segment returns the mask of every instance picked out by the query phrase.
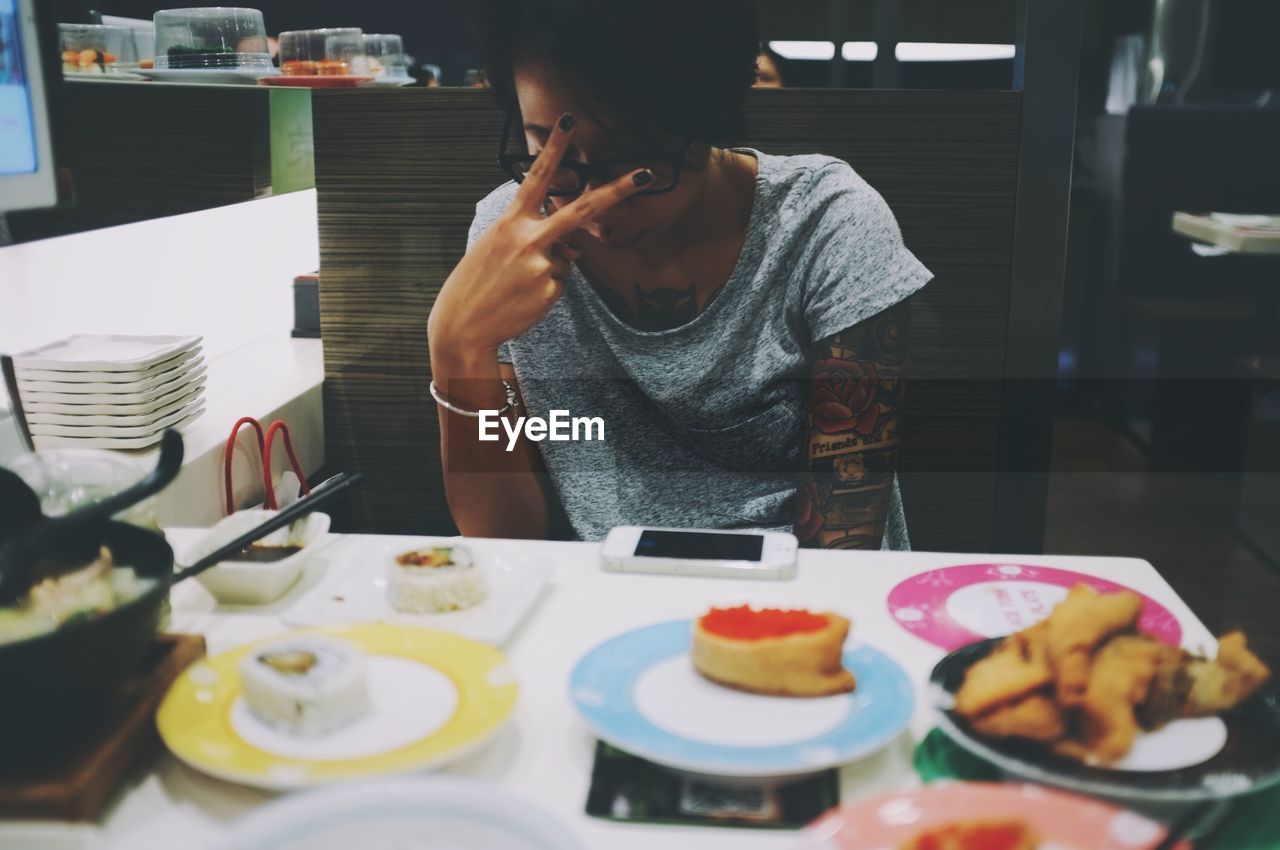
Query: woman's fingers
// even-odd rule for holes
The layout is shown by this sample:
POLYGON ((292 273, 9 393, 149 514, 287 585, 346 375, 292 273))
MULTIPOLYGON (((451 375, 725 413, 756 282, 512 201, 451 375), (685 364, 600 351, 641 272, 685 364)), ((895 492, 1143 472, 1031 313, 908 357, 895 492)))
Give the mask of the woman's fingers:
POLYGON ((561 256, 557 253, 553 252, 550 258, 551 267, 550 270, 550 275, 552 279, 562 282, 568 279, 571 271, 571 261, 561 256))
POLYGON ((612 207, 641 190, 654 180, 652 173, 647 169, 640 169, 617 179, 606 185, 590 190, 543 221, 541 237, 544 243, 555 242, 601 215, 612 207))
POLYGON ((554 174, 568 148, 573 134, 574 118, 570 113, 564 113, 553 128, 546 144, 539 153, 531 169, 521 184, 515 201, 526 210, 537 211, 546 197, 554 174))
POLYGON ((565 242, 561 241, 554 244, 551 249, 554 256, 559 257, 571 263, 574 262, 582 256, 582 251, 565 242))

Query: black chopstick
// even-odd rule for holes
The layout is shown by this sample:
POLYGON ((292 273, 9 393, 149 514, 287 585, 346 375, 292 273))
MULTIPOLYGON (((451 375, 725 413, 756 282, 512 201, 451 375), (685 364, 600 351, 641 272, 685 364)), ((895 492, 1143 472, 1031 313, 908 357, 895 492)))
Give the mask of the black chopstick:
POLYGON ((12 414, 18 426, 19 434, 27 452, 35 452, 33 440, 20 397, 15 367, 11 355, 0 355, 0 367, 10 400, 12 408, 12 414))
POLYGON ((188 579, 216 565, 229 556, 239 552, 273 531, 287 526, 300 517, 317 509, 361 482, 364 476, 359 473, 342 473, 329 479, 321 486, 313 490, 311 494, 285 507, 261 524, 178 572, 173 579, 174 584, 188 579))
POLYGON ((1220 824, 1231 806, 1230 799, 1217 799, 1206 801, 1189 809, 1171 825, 1164 839, 1151 850, 1172 850, 1193 832, 1202 833, 1197 837, 1202 838, 1220 824))

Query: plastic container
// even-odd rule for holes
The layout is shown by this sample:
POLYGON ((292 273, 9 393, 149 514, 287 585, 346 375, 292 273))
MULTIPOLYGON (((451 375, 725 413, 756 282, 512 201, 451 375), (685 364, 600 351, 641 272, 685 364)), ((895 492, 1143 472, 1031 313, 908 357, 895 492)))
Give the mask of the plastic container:
POLYGON ((59 23, 59 30, 62 65, 64 75, 109 75, 115 73, 126 73, 138 69, 138 59, 134 32, 128 28, 102 25, 59 23))
MULTIPOLYGON (((61 516, 76 508, 99 502, 137 482, 147 474, 148 469, 127 456, 112 451, 87 449, 52 449, 18 456, 10 464, 10 469, 26 482, 40 499, 42 510, 47 516, 61 516)), ((153 496, 125 510, 114 518, 154 531, 161 531, 157 521, 156 500, 153 496)))
POLYGON ((409 74, 401 36, 394 34, 365 34, 363 38, 367 62, 368 73, 374 76, 377 82, 389 84, 406 84, 414 81, 409 74))
POLYGON ((359 28, 325 28, 282 32, 279 36, 279 55, 281 73, 286 76, 365 76, 369 74, 365 56, 363 33, 359 28))
POLYGON ((154 67, 158 69, 259 70, 265 73, 274 72, 269 52, 263 16, 259 10, 229 6, 162 10, 155 13, 155 52, 154 67))

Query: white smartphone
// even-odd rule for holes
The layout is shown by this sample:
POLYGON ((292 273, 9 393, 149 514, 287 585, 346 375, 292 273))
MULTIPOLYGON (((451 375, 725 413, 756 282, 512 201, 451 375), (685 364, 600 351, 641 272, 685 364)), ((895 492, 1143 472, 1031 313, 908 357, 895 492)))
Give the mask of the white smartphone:
POLYGON ((603 567, 606 571, 758 579, 787 580, 795 577, 798 542, 793 534, 782 532, 721 531, 620 526, 611 529, 604 542, 602 552, 603 567))

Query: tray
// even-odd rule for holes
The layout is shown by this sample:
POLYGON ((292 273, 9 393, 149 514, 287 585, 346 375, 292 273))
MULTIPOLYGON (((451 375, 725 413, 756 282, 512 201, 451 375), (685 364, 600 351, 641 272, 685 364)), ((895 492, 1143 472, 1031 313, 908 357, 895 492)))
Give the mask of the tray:
POLYGON ((131 394, 151 392, 181 378, 198 372, 202 373, 207 367, 202 356, 197 356, 193 360, 185 361, 174 367, 165 371, 152 373, 136 381, 122 382, 91 382, 28 380, 18 377, 19 391, 24 394, 28 392, 55 393, 64 395, 113 394, 131 394))
POLYGON ((153 720, 158 703, 184 669, 205 654, 205 638, 196 635, 160 634, 135 676, 123 685, 115 708, 105 714, 99 727, 88 732, 86 744, 72 752, 51 755, 38 765, 16 772, 0 763, 0 816, 18 816, 26 819, 93 820, 104 810, 140 760, 159 749, 159 741, 153 720))
POLYGON ((139 426, 127 426, 121 427, 86 425, 69 425, 40 423, 30 423, 30 429, 33 436, 55 436, 79 438, 92 438, 97 437, 123 439, 129 439, 148 436, 184 420, 203 407, 203 399, 197 399, 164 416, 139 426))
POLYGON ((202 405, 186 418, 169 426, 164 426, 145 436, 133 437, 75 437, 33 434, 37 450, 56 448, 94 448, 120 450, 145 449, 159 443, 163 435, 165 427, 171 427, 180 430, 204 413, 205 409, 202 405))
POLYGON ((16 370, 103 371, 135 371, 144 370, 169 360, 200 345, 202 336, 77 335, 13 356, 16 370))
POLYGON ((16 369, 19 381, 34 382, 46 382, 72 385, 89 384, 132 384, 142 382, 186 365, 197 358, 202 351, 201 347, 196 346, 151 366, 134 370, 78 370, 16 369))
POLYGON ((23 386, 21 381, 19 389, 23 401, 50 402, 68 404, 131 404, 151 402, 162 396, 171 394, 185 386, 191 386, 198 381, 202 383, 207 369, 206 364, 201 363, 188 371, 184 371, 154 385, 113 385, 119 389, 95 390, 87 388, 101 385, 76 385, 76 391, 67 392, 68 384, 57 384, 55 389, 42 389, 32 386, 23 386))
MULTIPOLYGON (((194 399, 204 388, 204 380, 200 379, 192 384, 183 384, 171 391, 150 401, 128 404, 102 404, 43 402, 31 402, 24 396, 24 407, 30 422, 40 421, 36 415, 45 414, 76 417, 78 421, 83 417, 106 416, 116 417, 151 416, 194 399)), ((55 421, 50 418, 42 421, 55 421)))
MULTIPOLYGON (((108 413, 28 413, 27 424, 33 426, 39 425, 43 428, 74 428, 78 429, 107 428, 112 430, 128 428, 148 428, 160 421, 184 412, 189 413, 205 401, 198 389, 153 412, 131 416, 108 413)), ((69 436, 76 437, 77 433, 69 436)))

